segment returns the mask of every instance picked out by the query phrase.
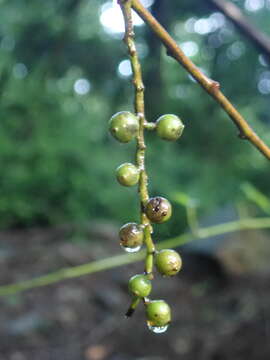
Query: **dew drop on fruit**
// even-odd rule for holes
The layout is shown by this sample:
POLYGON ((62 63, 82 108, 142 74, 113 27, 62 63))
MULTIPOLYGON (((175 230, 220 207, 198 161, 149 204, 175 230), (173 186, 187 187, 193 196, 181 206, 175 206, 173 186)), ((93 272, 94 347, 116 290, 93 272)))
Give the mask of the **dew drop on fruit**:
POLYGON ((164 326, 153 326, 148 322, 147 321, 147 325, 149 329, 149 330, 155 333, 157 333, 157 334, 166 332, 169 326, 169 324, 168 324, 164 326))
POLYGON ((125 247, 121 245, 120 245, 124 250, 125 252, 132 253, 138 252, 141 248, 142 247, 141 245, 136 247, 125 247))

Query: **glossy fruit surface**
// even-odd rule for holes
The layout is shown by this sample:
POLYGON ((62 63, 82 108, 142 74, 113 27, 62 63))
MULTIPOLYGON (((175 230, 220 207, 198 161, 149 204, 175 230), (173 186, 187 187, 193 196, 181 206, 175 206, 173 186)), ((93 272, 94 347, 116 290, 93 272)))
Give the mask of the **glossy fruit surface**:
POLYGON ((169 306, 165 301, 161 300, 151 300, 153 301, 149 301, 146 305, 146 316, 148 321, 148 325, 152 326, 153 327, 160 327, 165 326, 170 323, 171 319, 171 311, 169 306))
POLYGON ((144 237, 144 233, 142 227, 139 225, 135 223, 127 223, 121 227, 119 232, 120 242, 121 246, 125 248, 136 248, 142 245, 144 237))
POLYGON ((130 163, 125 163, 121 165, 116 169, 116 177, 119 183, 124 186, 133 186, 138 183, 139 179, 139 171, 137 167, 134 164, 130 163))
POLYGON ((165 250, 158 251, 155 255, 155 263, 156 267, 160 274, 167 276, 172 276, 177 274, 180 270, 182 266, 182 261, 180 256, 176 251, 169 249, 163 249, 165 250))
POLYGON ((149 199, 146 205, 145 210, 147 217, 154 223, 162 223, 168 220, 171 216, 172 212, 172 208, 170 202, 166 199, 162 197, 154 197, 149 199))
POLYGON ((156 123, 156 130, 159 137, 165 140, 172 141, 178 140, 177 139, 181 136, 184 129, 184 126, 180 118, 175 115, 171 114, 167 114, 165 115, 164 115, 159 118, 158 119, 156 123))
POLYGON ((131 113, 126 111, 121 111, 123 112, 119 112, 112 116, 109 122, 109 129, 113 137, 119 141, 119 142, 126 143, 132 140, 136 135, 138 131, 139 127, 139 123, 138 119, 135 115, 131 113))
POLYGON ((150 294, 152 287, 150 280, 148 279, 147 278, 145 275, 140 274, 138 275, 134 275, 129 281, 128 288, 129 286, 129 290, 133 295, 143 298, 141 297, 146 297, 150 294))

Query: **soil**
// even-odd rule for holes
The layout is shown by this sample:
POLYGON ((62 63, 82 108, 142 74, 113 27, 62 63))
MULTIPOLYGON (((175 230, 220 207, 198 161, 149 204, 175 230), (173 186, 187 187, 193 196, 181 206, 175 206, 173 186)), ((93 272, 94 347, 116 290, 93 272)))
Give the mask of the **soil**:
MULTIPOLYGON (((148 330, 145 322, 143 305, 139 306, 133 317, 129 319, 124 318, 130 299, 127 290, 127 282, 130 276, 141 272, 142 264, 134 264, 70 280, 63 281, 56 284, 30 290, 14 295, 0 298, 0 360, 155 360, 175 359, 188 360, 270 360, 270 272, 235 273, 224 273, 216 258, 197 262, 200 271, 191 272, 197 257, 184 256, 185 270, 173 278, 162 278, 157 275, 154 284, 153 298, 164 298, 171 306, 174 320, 165 334, 153 334, 148 330)), ((101 232, 87 236, 72 232, 69 227, 46 229, 11 230, 0 233, 0 284, 2 285, 38 276, 68 266, 74 266, 100 258, 111 256, 119 252, 114 228, 104 224, 101 232)))

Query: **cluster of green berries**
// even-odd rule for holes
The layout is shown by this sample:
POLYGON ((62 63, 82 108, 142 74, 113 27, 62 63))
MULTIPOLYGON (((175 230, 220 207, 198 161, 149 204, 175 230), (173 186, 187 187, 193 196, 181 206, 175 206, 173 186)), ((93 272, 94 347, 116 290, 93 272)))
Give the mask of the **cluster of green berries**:
MULTIPOLYGON (((147 322, 150 329, 155 332, 164 332, 167 328, 171 320, 171 311, 169 306, 164 300, 152 300, 148 299, 152 289, 151 278, 148 274, 136 274, 129 281, 128 287, 135 300, 142 299, 145 305, 147 322)), ((109 129, 113 137, 121 143, 125 143, 129 142, 137 136, 139 129, 139 121, 137 116, 127 111, 121 111, 112 116, 109 123, 109 129)), ((145 225, 131 222, 122 226, 119 231, 120 245, 128 252, 134 252, 139 251, 144 242, 145 225)), ((154 263, 157 270, 162 276, 172 276, 177 274, 180 270, 182 266, 182 261, 179 255, 176 251, 169 249, 154 252, 154 263)), ((172 207, 169 201, 162 197, 159 196, 150 198, 144 206, 143 211, 151 223, 161 224, 169 220, 172 214, 172 207)), ((154 124, 154 128, 158 136, 163 139, 170 141, 175 141, 181 136, 184 126, 181 120, 176 116, 171 114, 167 114, 160 117, 154 124)), ((116 168, 116 177, 119 183, 124 186, 134 186, 140 181, 140 171, 137 166, 131 163, 125 163, 116 168)))

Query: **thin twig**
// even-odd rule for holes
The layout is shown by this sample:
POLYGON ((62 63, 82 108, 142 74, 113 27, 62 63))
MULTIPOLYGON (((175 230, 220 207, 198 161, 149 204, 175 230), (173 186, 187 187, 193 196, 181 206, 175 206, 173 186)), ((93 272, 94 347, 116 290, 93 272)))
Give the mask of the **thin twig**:
POLYGON ((169 55, 176 59, 197 81, 220 105, 230 117, 239 130, 239 137, 250 141, 266 158, 270 160, 270 149, 260 138, 249 125, 242 116, 220 90, 220 86, 219 83, 209 78, 200 71, 194 64, 184 53, 173 39, 162 26, 140 2, 139 0, 132 0, 132 7, 136 12, 150 27, 156 35, 162 42, 167 49, 169 55))
POLYGON ((235 4, 230 1, 218 0, 206 0, 209 2, 217 9, 223 13, 229 20, 231 20, 240 31, 253 42, 256 47, 267 57, 268 61, 270 60, 270 38, 265 34, 259 30, 252 24, 248 20, 241 11, 235 4))
MULTIPOLYGON (((71 279, 115 268, 139 261, 145 258, 145 251, 138 252, 140 253, 119 255, 92 262, 77 266, 61 269, 43 276, 8 285, 0 286, 0 296, 6 296, 18 293, 23 291, 45 286, 52 284, 57 283, 66 279, 71 279)), ((223 234, 246 230, 265 229, 270 228, 270 217, 263 218, 249 218, 220 224, 208 227, 198 229, 199 237, 195 237, 192 233, 185 233, 174 238, 163 241, 157 245, 158 249, 174 248, 183 245, 196 239, 205 239, 214 236, 223 235, 223 234)))

